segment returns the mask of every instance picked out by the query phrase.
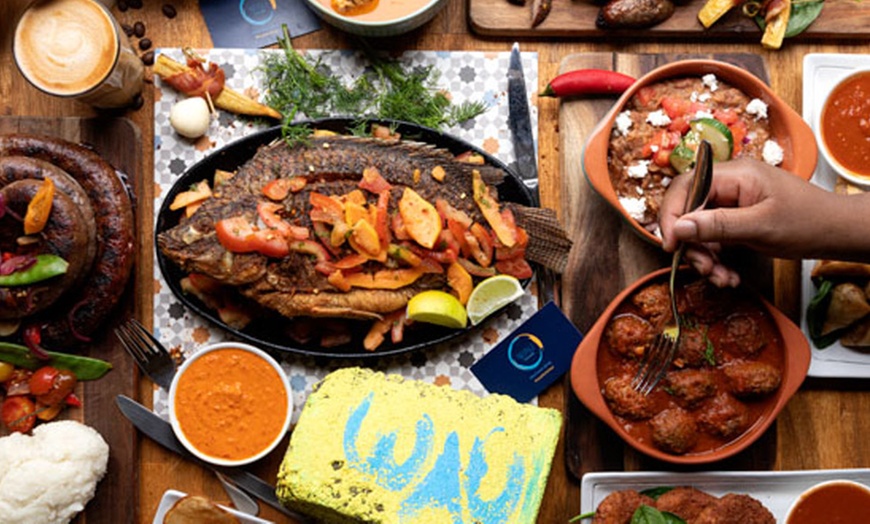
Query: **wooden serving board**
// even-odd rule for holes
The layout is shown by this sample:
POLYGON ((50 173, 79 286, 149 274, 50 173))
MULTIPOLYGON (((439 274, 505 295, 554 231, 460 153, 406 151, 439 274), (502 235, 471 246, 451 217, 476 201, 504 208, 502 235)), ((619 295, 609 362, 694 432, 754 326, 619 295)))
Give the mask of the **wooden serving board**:
MULTIPOLYGON (((561 187, 563 219, 574 243, 562 281, 562 309, 582 332, 587 332, 612 299, 631 283, 654 270, 670 265, 670 255, 640 237, 603 198, 598 195, 586 181, 582 168, 582 145, 595 126, 616 101, 614 97, 588 97, 563 100, 560 105, 559 120, 561 187)), ((671 470, 674 466, 653 460, 634 451, 578 401, 572 392, 567 395, 565 448, 568 470, 579 478, 587 471, 624 470, 671 470)), ((711 58, 734 63, 768 82, 764 60, 757 54, 691 55, 650 55, 602 53, 585 53, 567 56, 560 64, 560 73, 576 69, 591 68, 614 70, 637 77, 660 65, 680 59, 695 58, 711 58)), ((743 250, 734 252, 728 262, 735 266, 747 282, 768 298, 772 297, 773 267, 771 259, 743 250)), ((775 433, 772 428, 755 444, 726 464, 716 464, 716 469, 767 469, 775 457, 775 433)))
MULTIPOLYGON (((582 37, 616 39, 658 38, 667 39, 692 37, 725 41, 760 42, 761 32, 753 20, 743 15, 739 8, 734 8, 709 29, 705 29, 697 19, 697 15, 706 0, 675 1, 677 7, 672 17, 655 27, 641 30, 601 30, 594 25, 600 8, 606 2, 591 0, 553 0, 551 13, 538 27, 531 28, 531 0, 524 6, 515 5, 505 0, 469 0, 469 21, 473 30, 481 35, 520 37, 582 37)), ((793 38, 800 40, 827 39, 864 39, 870 37, 870 4, 851 0, 825 0, 825 5, 820 16, 801 34, 793 38)))
MULTIPOLYGON (((66 409, 62 416, 80 421, 96 429, 110 446, 110 453, 107 473, 97 486, 96 494, 76 520, 80 524, 116 524, 136 522, 138 495, 137 437, 134 427, 121 417, 115 403, 115 396, 121 393, 136 399, 137 377, 135 365, 119 344, 113 333, 113 328, 133 313, 132 289, 135 278, 132 273, 127 290, 115 312, 98 332, 98 338, 84 348, 82 354, 110 361, 114 368, 100 380, 80 382, 76 390, 83 402, 83 407, 66 409)), ((0 133, 5 134, 19 132, 51 136, 91 146, 107 161, 127 176, 135 194, 139 194, 142 186, 141 135, 137 126, 129 120, 120 118, 54 118, 0 117, 0 133)), ((137 256, 136 267, 141 259, 137 256)))

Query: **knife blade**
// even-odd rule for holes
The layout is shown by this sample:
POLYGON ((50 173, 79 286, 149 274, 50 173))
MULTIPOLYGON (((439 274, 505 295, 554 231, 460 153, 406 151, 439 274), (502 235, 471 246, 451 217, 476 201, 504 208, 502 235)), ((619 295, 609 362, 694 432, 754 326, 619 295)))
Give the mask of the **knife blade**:
POLYGON ((141 432, 165 448, 212 471, 221 473, 233 481, 238 487, 272 507, 283 514, 302 522, 308 522, 307 518, 289 510, 283 506, 277 498, 274 487, 256 476, 240 468, 228 468, 212 465, 194 456, 180 443, 173 432, 171 424, 144 406, 124 395, 116 395, 116 404, 124 415, 141 432))
POLYGON ((516 173, 531 192, 533 205, 539 206, 537 157, 531 123, 531 115, 518 42, 514 43, 511 51, 509 67, 507 75, 508 83, 508 97, 509 117, 508 122, 512 137, 516 159, 516 173))
MULTIPOLYGON (((531 123, 531 114, 522 65, 519 44, 515 42, 512 47, 508 72, 507 76, 508 82, 509 127, 511 132, 516 159, 516 173, 530 191, 533 206, 540 206, 539 185, 539 179, 537 165, 537 157, 531 123)), ((537 272, 541 304, 544 305, 552 300, 559 307, 561 302, 560 292, 556 289, 559 283, 552 269, 540 266, 537 272)))

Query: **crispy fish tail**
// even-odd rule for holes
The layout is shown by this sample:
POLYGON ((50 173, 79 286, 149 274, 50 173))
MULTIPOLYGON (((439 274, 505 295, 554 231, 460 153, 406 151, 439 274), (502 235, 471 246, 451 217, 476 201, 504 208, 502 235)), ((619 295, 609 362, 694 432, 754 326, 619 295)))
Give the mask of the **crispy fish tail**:
POLYGON ((572 241, 567 235, 554 210, 545 208, 534 208, 508 204, 520 224, 525 228, 529 236, 529 243, 526 250, 526 258, 561 274, 567 265, 568 255, 572 245, 572 241))

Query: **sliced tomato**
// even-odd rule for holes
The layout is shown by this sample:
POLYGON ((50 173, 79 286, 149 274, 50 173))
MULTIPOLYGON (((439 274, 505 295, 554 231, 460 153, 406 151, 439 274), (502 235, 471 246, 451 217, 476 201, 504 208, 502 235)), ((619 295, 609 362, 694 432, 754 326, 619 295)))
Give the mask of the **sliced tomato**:
POLYGON ((281 217, 277 212, 285 208, 281 204, 270 202, 259 202, 257 206, 258 213, 260 218, 267 227, 275 230, 288 239, 303 240, 309 238, 310 232, 308 228, 292 225, 281 217))
POLYGON ((645 107, 650 105, 651 102, 657 98, 656 93, 656 88, 653 86, 647 86, 639 89, 635 94, 635 96, 640 104, 645 107))
MULTIPOLYGON (((488 231, 479 223, 474 223, 470 230, 477 242, 478 248, 477 252, 472 251, 472 255, 479 264, 487 268, 492 263, 494 245, 492 237, 488 231)), ((513 223, 513 228, 518 229, 515 225, 513 223)))
POLYGON ((731 109, 717 109, 712 112, 714 118, 725 124, 729 126, 735 123, 739 120, 739 116, 735 110, 731 109))
POLYGON ((404 221, 400 213, 394 212, 390 220, 392 232, 398 240, 408 240, 411 238, 406 229, 404 223, 404 221))
POLYGON ((217 237, 222 246, 229 251, 236 253, 243 253, 256 251, 249 239, 254 233, 254 227, 244 216, 238 216, 220 220, 216 223, 215 228, 217 237))
POLYGON ((686 116, 681 116, 672 120, 666 130, 679 133, 682 135, 689 131, 690 127, 690 118, 686 116))
POLYGON ((499 273, 513 276, 519 279, 525 279, 533 277, 533 271, 530 265, 522 258, 513 258, 515 259, 504 260, 496 262, 495 267, 499 273))
POLYGON ((670 119, 675 119, 686 115, 689 111, 691 102, 687 99, 678 97, 666 96, 661 99, 661 106, 670 119))
POLYGON ((299 176, 294 176, 296 177, 276 179, 269 182, 263 187, 263 194, 270 199, 278 201, 282 200, 288 196, 291 192, 295 193, 301 191, 307 184, 307 179, 299 176))
POLYGON ((350 254, 332 263, 333 266, 338 269, 343 270, 351 269, 363 265, 370 259, 364 255, 358 254, 350 254))
POLYGON ((261 230, 254 233, 247 239, 254 251, 272 258, 282 258, 288 255, 290 251, 288 244, 288 240, 285 236, 273 231, 261 230))
POLYGON ((393 187, 383 177, 380 172, 376 167, 371 166, 364 169, 362 177, 358 185, 359 188, 378 194, 389 191, 393 187))
POLYGON ((452 220, 459 223, 463 228, 467 228, 471 226, 472 220, 466 212, 458 210, 444 199, 437 199, 435 202, 436 209, 441 216, 445 221, 452 220))
POLYGON ((344 220, 344 205, 336 198, 315 192, 311 192, 308 197, 312 207, 310 214, 311 221, 322 221, 331 224, 344 220))
POLYGON ((745 138, 747 135, 747 129, 746 125, 741 119, 728 126, 733 138, 732 158, 735 158, 742 150, 745 138))
POLYGON ((59 370, 52 366, 44 366, 34 371, 29 380, 30 393, 37 396, 47 394, 52 388, 59 374, 59 370))
POLYGON ((382 191, 379 195, 377 204, 374 211, 375 216, 374 221, 375 229, 380 241, 381 252, 386 252, 391 242, 389 222, 389 212, 388 208, 390 196, 389 191, 382 191))
POLYGON ((495 254, 496 260, 505 260, 524 256, 526 247, 529 239, 527 232, 522 227, 517 227, 517 243, 511 247, 502 246, 495 238, 495 254))
POLYGON ((0 407, 0 419, 9 430, 16 432, 27 433, 33 428, 36 419, 35 414, 36 407, 34 402, 27 396, 10 396, 5 399, 0 407))
POLYGON ((682 137, 680 133, 675 131, 670 131, 663 129, 659 129, 653 136, 651 140, 642 147, 641 155, 645 158, 650 158, 661 151, 666 150, 670 151, 680 143, 682 137))
POLYGON ((468 228, 463 226, 462 224, 451 218, 447 218, 447 228, 456 240, 459 246, 459 251, 463 257, 469 258, 471 255, 470 249, 468 243, 465 239, 465 234, 468 228))

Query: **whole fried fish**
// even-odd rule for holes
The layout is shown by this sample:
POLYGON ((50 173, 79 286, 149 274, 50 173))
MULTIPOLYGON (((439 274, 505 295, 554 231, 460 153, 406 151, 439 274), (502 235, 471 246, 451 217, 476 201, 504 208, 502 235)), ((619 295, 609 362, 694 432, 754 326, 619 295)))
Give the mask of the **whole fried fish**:
MULTIPOLYGON (((226 182, 215 186, 214 193, 188 218, 182 218, 178 225, 159 234, 157 244, 163 254, 187 272, 204 274, 226 285, 234 286, 241 294, 287 317, 307 316, 381 319, 384 315, 404 308, 410 298, 424 289, 449 289, 445 269, 450 257, 463 259, 463 253, 451 252, 444 239, 453 238, 445 226, 435 245, 423 247, 406 233, 396 215, 408 189, 433 206, 438 201, 477 224, 487 224, 487 218, 474 198, 473 182, 476 176, 490 188, 505 176, 499 168, 460 161, 451 153, 426 144, 399 140, 338 135, 314 136, 304 143, 290 147, 283 140, 264 146, 226 182), (280 256, 268 256, 261 251, 235 252, 222 244, 217 230, 239 216, 255 230, 277 232, 269 227, 276 217, 283 223, 278 229, 289 234, 290 252, 280 256), (377 223, 378 206, 385 204, 389 214, 380 216, 390 226, 373 237, 390 251, 361 249, 364 240, 348 229, 350 224, 321 222, 324 210, 317 205, 325 197, 357 210, 372 224, 377 223), (389 278, 401 278, 394 286, 359 284, 367 278, 382 284, 389 278), (270 191, 277 181, 287 181, 287 196, 270 191), (365 185, 363 173, 374 174, 375 188, 365 185), (443 262, 442 266, 426 262, 426 258, 443 262), (273 211, 263 216, 263 207, 273 211)), ((525 259, 542 262, 561 271, 570 243, 552 211, 508 204, 518 224, 529 236, 524 251, 525 259)), ((494 254, 489 268, 463 260, 464 266, 494 274, 497 260, 494 254)), ((495 244, 505 248, 492 234, 495 244)), ((510 248, 496 253, 511 253, 510 248)))

